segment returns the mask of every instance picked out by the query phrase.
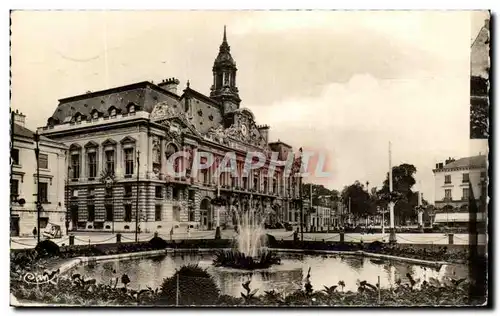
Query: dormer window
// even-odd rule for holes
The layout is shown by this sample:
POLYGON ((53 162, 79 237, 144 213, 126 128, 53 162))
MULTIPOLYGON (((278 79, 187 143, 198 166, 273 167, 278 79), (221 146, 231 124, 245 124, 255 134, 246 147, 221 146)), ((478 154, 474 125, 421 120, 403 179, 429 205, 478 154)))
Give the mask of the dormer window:
POLYGON ((136 109, 136 108, 135 104, 131 103, 128 105, 128 113, 135 113, 136 109))
POLYGON ((117 111, 115 107, 111 107, 109 111, 110 116, 112 117, 116 117, 117 113, 117 111))
POLYGON ((98 119, 99 115, 100 114, 96 111, 94 111, 92 115, 93 120, 94 119, 98 119))
POLYGON ((75 120, 76 118, 76 122, 81 122, 81 115, 78 114, 78 116, 77 114, 75 120))

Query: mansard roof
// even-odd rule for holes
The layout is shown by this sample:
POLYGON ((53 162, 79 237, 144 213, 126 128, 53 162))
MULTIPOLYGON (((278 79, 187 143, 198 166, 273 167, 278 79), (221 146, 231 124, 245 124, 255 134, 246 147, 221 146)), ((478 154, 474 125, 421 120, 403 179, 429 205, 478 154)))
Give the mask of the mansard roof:
POLYGON ((150 112, 156 103, 162 101, 172 104, 178 104, 180 99, 179 96, 156 85, 150 82, 145 81, 95 92, 91 92, 84 94, 61 99, 57 108, 51 118, 60 122, 64 122, 68 121, 68 117, 73 117, 77 112, 84 116, 90 116, 91 112, 96 110, 107 115, 110 108, 114 107, 120 112, 127 113, 129 105, 132 104, 143 110, 150 112))

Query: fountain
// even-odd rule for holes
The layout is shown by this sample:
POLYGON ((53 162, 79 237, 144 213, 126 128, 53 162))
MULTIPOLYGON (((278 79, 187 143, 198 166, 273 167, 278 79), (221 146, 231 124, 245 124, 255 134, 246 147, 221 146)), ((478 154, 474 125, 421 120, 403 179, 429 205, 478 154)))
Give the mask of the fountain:
POLYGON ((251 207, 251 203, 247 202, 246 209, 238 211, 236 206, 232 206, 236 219, 236 225, 237 233, 235 249, 228 251, 220 251, 216 253, 213 263, 216 266, 222 266, 248 270, 268 268, 272 265, 281 263, 275 252, 272 252, 265 246, 266 238, 265 230, 263 229, 263 225, 266 218, 266 214, 255 207, 251 207))

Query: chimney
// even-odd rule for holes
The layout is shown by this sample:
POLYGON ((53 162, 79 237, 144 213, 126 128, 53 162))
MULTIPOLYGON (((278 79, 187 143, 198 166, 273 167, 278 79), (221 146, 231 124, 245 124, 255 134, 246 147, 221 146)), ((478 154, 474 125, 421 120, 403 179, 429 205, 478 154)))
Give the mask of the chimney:
POLYGON ((257 128, 262 137, 265 139, 266 144, 268 144, 269 136, 269 126, 267 125, 259 125, 261 126, 257 126, 257 128))
POLYGON ((178 79, 174 78, 169 78, 165 80, 162 80, 162 82, 158 84, 158 86, 172 93, 177 94, 177 87, 180 82, 178 79))
POLYGON ((17 110, 14 112, 12 112, 14 117, 14 123, 23 127, 25 127, 25 120, 26 116, 22 113, 17 110))

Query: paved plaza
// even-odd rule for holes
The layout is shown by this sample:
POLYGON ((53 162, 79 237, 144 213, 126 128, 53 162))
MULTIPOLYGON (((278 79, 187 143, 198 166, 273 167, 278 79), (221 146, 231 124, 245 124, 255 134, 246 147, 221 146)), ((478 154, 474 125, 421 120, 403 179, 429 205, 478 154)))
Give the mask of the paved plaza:
MULTIPOLYGON (((446 245, 449 243, 448 235, 443 233, 433 233, 409 234, 401 233, 396 235, 398 244, 423 244, 446 245)), ((75 234, 75 245, 114 243, 116 242, 116 234, 108 233, 77 232, 75 234)), ((359 242, 388 241, 389 234, 382 235, 381 233, 375 234, 347 233, 344 237, 345 242, 359 242)), ((172 239, 176 240, 199 239, 213 239, 215 236, 215 231, 194 231, 188 232, 179 230, 173 233, 172 239)), ((304 241, 340 241, 340 235, 337 233, 304 233, 304 241)), ((28 238, 11 237, 11 249, 35 248, 37 240, 34 237, 28 238)), ((293 240, 293 232, 282 230, 267 230, 266 232, 272 235, 278 240, 293 240)), ((469 234, 454 234, 454 244, 462 245, 469 244, 469 234)), ((122 242, 131 242, 135 241, 135 233, 122 233, 122 242)), ((223 239, 232 239, 236 237, 236 233, 231 230, 223 230, 221 233, 223 239)), ((138 235, 139 241, 149 241, 154 235, 153 233, 142 233, 138 235)), ((52 239, 59 245, 69 245, 69 236, 64 236, 62 238, 52 239)), ((159 236, 166 240, 170 239, 169 233, 159 232, 159 236)), ((485 245, 485 235, 479 235, 478 240, 479 244, 485 245)))

